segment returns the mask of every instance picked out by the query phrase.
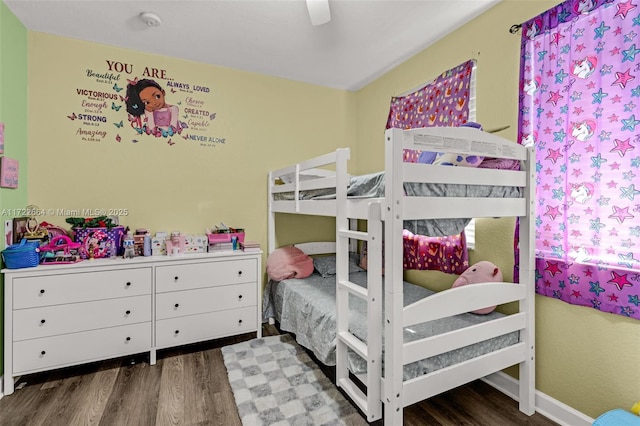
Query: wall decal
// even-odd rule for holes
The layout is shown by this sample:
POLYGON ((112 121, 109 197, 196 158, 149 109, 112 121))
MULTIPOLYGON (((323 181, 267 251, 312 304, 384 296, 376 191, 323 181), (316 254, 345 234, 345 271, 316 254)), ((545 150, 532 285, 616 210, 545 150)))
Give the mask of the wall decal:
POLYGON ((4 153, 4 142, 5 130, 5 126, 4 122, 0 122, 0 154, 4 153))
POLYGON ((18 188, 18 160, 6 157, 0 157, 0 187, 13 188, 18 188))
POLYGON ((177 145, 193 145, 203 147, 215 147, 228 143, 226 138, 216 133, 214 124, 218 114, 213 110, 214 89, 197 82, 193 82, 186 78, 174 79, 168 70, 135 64, 122 63, 116 60, 108 59, 102 65, 102 72, 92 68, 84 70, 86 80, 76 87, 76 95, 80 98, 78 110, 64 112, 67 119, 73 122, 74 133, 81 142, 141 143, 159 138, 167 141, 168 149, 177 145))

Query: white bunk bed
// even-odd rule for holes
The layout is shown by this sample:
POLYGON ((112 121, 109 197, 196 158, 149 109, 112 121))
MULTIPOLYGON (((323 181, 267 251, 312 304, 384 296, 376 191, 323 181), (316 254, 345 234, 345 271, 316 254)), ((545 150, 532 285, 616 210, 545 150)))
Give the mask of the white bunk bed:
POLYGON ((467 127, 436 127, 409 130, 389 129, 385 133, 384 197, 349 197, 349 187, 352 179, 347 172, 350 149, 342 149, 269 173, 268 253, 275 249, 275 214, 280 213, 331 216, 336 218, 336 382, 363 412, 370 423, 383 417, 386 425, 402 425, 404 407, 511 366, 519 364, 519 405, 522 412, 531 415, 535 412, 534 301, 534 233, 535 157, 532 150, 495 135, 467 127), (403 306, 402 230, 409 221, 445 220, 475 217, 520 217, 520 283, 485 283, 445 290, 403 306), (495 305, 519 301, 519 313, 414 341, 405 341, 402 334, 405 328, 495 305), (404 379, 403 374, 404 365, 513 332, 519 333, 519 342, 420 376, 404 379), (454 153, 517 160, 521 163, 520 171, 430 165, 403 162, 404 149, 454 153), (367 241, 369 256, 366 287, 349 281, 349 251, 356 240, 367 241), (350 295, 364 299, 366 304, 367 332, 366 344, 352 333, 349 326, 350 295), (443 187, 516 188, 517 194, 462 196, 449 196, 443 187), (367 362, 366 374, 358 376, 366 390, 356 384, 349 373, 349 351, 354 352, 367 362), (406 196, 408 184, 425 188, 439 184, 439 196, 406 196), (367 221, 367 232, 350 229, 357 219, 367 221), (308 199, 305 194, 319 190, 327 192, 317 199, 308 199), (382 275, 382 240, 384 240, 384 281, 382 275))

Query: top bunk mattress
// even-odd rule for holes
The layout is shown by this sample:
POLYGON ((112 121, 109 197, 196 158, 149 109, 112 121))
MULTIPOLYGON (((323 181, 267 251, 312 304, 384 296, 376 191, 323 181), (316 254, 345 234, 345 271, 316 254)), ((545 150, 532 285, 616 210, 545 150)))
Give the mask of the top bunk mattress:
MULTIPOLYGON (((290 279, 279 282, 269 281, 265 289, 265 298, 263 302, 263 314, 265 319, 272 317, 279 321, 281 330, 295 334, 298 343, 312 351, 318 359, 326 365, 332 366, 336 365, 336 275, 324 277, 315 273, 304 279, 290 279)), ((513 332, 409 364, 404 367, 404 380, 430 373, 439 369, 515 344, 519 341, 519 332, 513 332)), ((478 315, 466 313, 404 328, 403 334, 405 343, 463 328, 479 323, 496 319, 504 315, 495 311, 487 315, 478 315)), ((366 302, 356 296, 350 295, 349 328, 354 335, 366 342, 367 325, 366 302)), ((435 292, 404 281, 404 307, 435 292)), ((352 351, 349 355, 349 369, 353 374, 366 373, 366 362, 352 351)), ((364 287, 366 286, 367 272, 355 272, 350 274, 350 281, 364 287)), ((384 325, 380 323, 380 329, 384 330, 384 325)))
MULTIPOLYGON (((501 198, 522 198, 522 189, 518 187, 505 186, 429 183, 405 182, 403 186, 406 196, 437 197, 501 198)), ((416 220, 404 220, 403 228, 415 234, 434 236, 443 236, 459 234, 469 222, 471 218, 454 218, 450 219, 416 220)), ((378 172, 369 174, 351 177, 347 193, 347 198, 379 198, 385 196, 385 172, 378 172)), ((335 188, 324 188, 320 189, 299 191, 299 200, 328 200, 336 198, 335 188)), ((273 199, 290 201, 295 199, 294 192, 275 193, 273 199)))

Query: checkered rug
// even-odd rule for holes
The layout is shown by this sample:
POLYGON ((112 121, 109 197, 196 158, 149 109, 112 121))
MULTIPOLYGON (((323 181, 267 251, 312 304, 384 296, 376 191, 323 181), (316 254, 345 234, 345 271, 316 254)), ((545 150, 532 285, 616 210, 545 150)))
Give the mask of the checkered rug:
POLYGON ((289 334, 261 338, 223 347, 222 352, 229 379, 243 426, 271 425, 275 426, 368 425, 358 411, 345 398, 289 334))

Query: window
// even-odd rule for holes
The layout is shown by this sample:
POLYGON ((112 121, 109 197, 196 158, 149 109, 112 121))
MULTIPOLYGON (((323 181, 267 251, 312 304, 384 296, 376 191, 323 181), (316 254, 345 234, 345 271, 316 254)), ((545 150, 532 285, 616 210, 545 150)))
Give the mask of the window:
POLYGON ((601 3, 590 0, 572 1, 563 3, 523 24, 520 79, 519 139, 521 143, 535 146, 537 159, 536 272, 537 293, 570 303, 592 307, 603 311, 640 319, 640 254, 638 242, 640 235, 640 116, 640 50, 637 6, 629 2, 614 1, 601 3))

